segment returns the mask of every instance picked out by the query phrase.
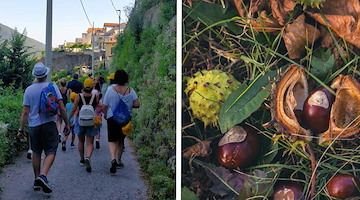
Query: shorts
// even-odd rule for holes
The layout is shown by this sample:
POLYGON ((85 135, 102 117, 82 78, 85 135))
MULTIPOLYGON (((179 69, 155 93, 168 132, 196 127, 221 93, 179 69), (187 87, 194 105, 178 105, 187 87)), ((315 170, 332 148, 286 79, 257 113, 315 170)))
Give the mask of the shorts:
POLYGON ((40 155, 44 150, 45 155, 54 154, 56 155, 56 153, 58 146, 58 141, 59 139, 57 127, 55 122, 50 122, 34 127, 29 127, 29 132, 31 143, 31 147, 32 151, 40 155))
POLYGON ((75 125, 74 129, 74 133, 78 135, 86 134, 84 135, 88 136, 95 136, 97 133, 94 127, 95 126, 80 126, 78 121, 77 119, 75 125))
POLYGON ((114 120, 112 116, 111 118, 107 119, 107 123, 108 137, 108 142, 119 142, 123 144, 124 144, 124 140, 126 136, 122 132, 122 126, 117 124, 114 120))

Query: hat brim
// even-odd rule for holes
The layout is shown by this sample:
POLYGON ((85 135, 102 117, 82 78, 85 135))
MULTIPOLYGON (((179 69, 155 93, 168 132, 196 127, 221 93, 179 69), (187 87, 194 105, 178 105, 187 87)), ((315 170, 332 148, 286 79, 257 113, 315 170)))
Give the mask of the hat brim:
POLYGON ((46 77, 49 73, 50 72, 50 68, 45 66, 46 70, 45 74, 39 75, 34 74, 34 70, 32 73, 32 75, 36 78, 42 78, 46 77))

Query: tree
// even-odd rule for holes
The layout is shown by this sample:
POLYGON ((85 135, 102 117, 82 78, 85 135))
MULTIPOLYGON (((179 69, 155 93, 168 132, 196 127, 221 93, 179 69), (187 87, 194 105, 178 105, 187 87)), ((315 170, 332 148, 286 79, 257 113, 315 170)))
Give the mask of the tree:
POLYGON ((0 40, 0 81, 1 85, 6 86, 12 85, 16 88, 22 87, 24 88, 31 84, 32 80, 31 71, 35 61, 31 55, 28 51, 31 47, 25 46, 26 34, 25 29, 22 35, 16 29, 9 40, 0 40))

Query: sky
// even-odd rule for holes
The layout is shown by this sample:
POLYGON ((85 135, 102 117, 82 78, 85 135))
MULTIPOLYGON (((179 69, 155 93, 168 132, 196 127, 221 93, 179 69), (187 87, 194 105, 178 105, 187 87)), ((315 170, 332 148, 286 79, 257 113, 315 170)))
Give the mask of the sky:
MULTIPOLYGON (((102 28, 104 23, 119 23, 119 16, 117 10, 121 10, 121 23, 128 21, 125 12, 125 7, 133 7, 136 0, 52 0, 53 6, 52 33, 52 46, 55 47, 64 43, 64 41, 69 42, 75 42, 75 38, 80 38, 94 22, 94 28, 102 28), (86 17, 82 4, 83 4, 89 20, 86 17)), ((14 29, 15 27, 21 34, 26 27, 27 36, 45 44, 46 36, 46 14, 47 0, 2 0, 0 6, 0 23, 14 29)))

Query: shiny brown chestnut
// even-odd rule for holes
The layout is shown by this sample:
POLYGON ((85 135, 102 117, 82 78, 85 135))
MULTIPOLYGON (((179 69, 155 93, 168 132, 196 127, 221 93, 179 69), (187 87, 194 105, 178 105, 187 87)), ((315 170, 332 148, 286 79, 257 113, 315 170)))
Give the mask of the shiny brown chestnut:
POLYGON ((326 187, 329 193, 332 197, 334 197, 342 199, 346 198, 353 197, 360 195, 360 191, 357 189, 360 188, 360 181, 355 176, 343 174, 338 174, 340 175, 336 175, 332 178, 330 180, 326 187))
POLYGON ((259 137, 254 129, 250 127, 244 126, 235 126, 226 133, 220 141, 217 151, 217 159, 220 164, 228 168, 246 167, 253 161, 255 160, 258 155, 260 151, 260 141, 259 137))
POLYGON ((291 182, 283 182, 275 185, 274 190, 273 200, 299 200, 304 198, 302 191, 303 191, 303 188, 299 185, 295 183, 291 182))
POLYGON ((330 115, 331 107, 335 99, 335 96, 326 89, 325 88, 321 86, 313 90, 309 95, 305 101, 303 107, 303 117, 305 122, 311 131, 315 133, 321 133, 327 130, 329 126, 330 115))

